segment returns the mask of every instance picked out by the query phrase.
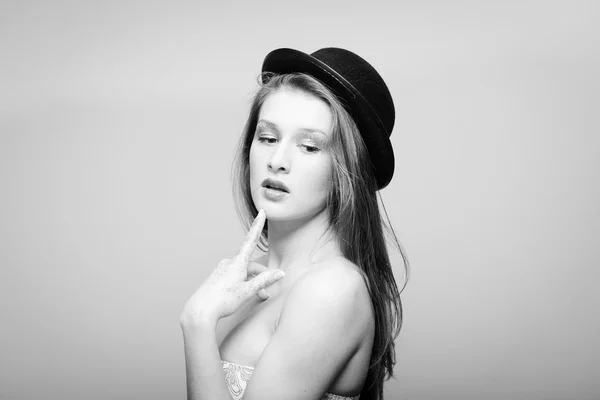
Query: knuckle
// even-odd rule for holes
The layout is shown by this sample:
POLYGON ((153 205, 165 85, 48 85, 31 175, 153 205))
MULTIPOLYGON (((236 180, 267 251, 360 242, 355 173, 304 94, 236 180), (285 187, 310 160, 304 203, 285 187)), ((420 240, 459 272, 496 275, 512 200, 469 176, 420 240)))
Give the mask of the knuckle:
POLYGON ((260 292, 263 288, 263 284, 262 286, 260 277, 257 277, 253 279, 251 283, 251 287, 254 292, 260 292))
POLYGON ((260 287, 263 288, 264 288, 272 283, 271 277, 267 275, 264 275, 260 281, 260 287))

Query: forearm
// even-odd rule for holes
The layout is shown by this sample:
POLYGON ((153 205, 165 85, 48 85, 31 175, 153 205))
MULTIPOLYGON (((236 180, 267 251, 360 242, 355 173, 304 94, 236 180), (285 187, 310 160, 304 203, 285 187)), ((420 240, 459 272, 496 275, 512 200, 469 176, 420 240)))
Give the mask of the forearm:
POLYGON ((188 400, 231 400, 231 396, 227 387, 224 376, 215 333, 216 323, 205 323, 200 325, 188 326, 182 324, 184 343, 186 368, 187 396, 188 400))

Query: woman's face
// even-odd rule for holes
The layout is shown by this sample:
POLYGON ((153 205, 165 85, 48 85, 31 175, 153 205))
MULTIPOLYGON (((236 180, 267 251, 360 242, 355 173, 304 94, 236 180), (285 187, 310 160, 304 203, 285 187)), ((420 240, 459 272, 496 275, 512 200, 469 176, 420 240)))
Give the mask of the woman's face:
POLYGON ((250 167, 250 182, 252 197, 256 208, 265 210, 269 220, 278 221, 310 218, 324 210, 329 192, 332 163, 331 150, 332 128, 333 116, 327 103, 315 96, 302 91, 283 88, 270 94, 262 105, 256 130, 251 146, 249 159, 250 167))

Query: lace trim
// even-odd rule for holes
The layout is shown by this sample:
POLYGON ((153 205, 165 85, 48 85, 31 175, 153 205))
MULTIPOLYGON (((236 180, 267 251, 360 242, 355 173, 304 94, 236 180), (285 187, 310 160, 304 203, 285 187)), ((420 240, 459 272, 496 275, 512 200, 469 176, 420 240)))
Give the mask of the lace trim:
MULTIPOLYGON (((226 382, 233 400, 242 400, 242 397, 248 382, 254 370, 254 368, 233 363, 221 360, 226 382)), ((359 400, 360 395, 353 397, 348 397, 329 393, 325 393, 321 399, 322 400, 359 400)))
POLYGON ((227 362, 222 360, 222 364, 226 382, 228 386, 231 395, 234 400, 241 400, 246 387, 247 383, 251 376, 253 371, 253 368, 227 362))

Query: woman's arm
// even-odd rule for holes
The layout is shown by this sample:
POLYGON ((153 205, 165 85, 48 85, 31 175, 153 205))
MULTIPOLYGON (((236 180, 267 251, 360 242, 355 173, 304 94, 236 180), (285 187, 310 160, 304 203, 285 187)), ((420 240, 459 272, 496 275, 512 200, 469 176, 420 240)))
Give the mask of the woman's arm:
POLYGON ((225 381, 218 348, 216 336, 216 324, 207 319, 205 321, 191 326, 182 325, 185 355, 187 388, 187 396, 188 400, 232 400, 225 381))
POLYGON ((329 390, 342 371, 367 337, 374 323, 370 299, 366 285, 360 273, 347 265, 348 261, 335 261, 312 266, 316 271, 299 280, 289 294, 276 331, 262 354, 248 383, 244 395, 244 400, 278 399, 303 400, 318 400, 329 390))

